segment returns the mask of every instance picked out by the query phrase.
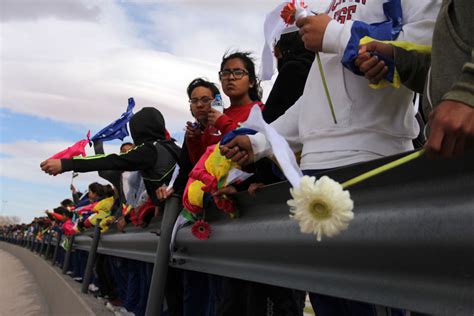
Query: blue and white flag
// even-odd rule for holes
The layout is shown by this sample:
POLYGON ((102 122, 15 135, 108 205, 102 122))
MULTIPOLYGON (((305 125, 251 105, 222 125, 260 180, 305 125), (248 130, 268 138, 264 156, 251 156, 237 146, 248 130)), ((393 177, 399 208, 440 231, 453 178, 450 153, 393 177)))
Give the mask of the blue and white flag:
POLYGON ((126 112, 121 115, 121 117, 116 120, 112 123, 105 127, 91 138, 92 142, 100 141, 104 142, 105 141, 109 141, 114 139, 118 139, 123 140, 129 133, 127 128, 127 124, 133 115, 133 110, 135 103, 133 98, 128 98, 128 106, 126 112))

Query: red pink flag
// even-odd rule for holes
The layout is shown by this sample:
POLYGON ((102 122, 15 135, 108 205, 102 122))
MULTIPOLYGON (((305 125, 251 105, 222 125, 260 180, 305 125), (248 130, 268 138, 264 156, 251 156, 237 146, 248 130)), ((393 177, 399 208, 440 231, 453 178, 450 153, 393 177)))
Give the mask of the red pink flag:
POLYGON ((77 142, 72 146, 62 151, 57 153, 48 159, 70 159, 76 156, 86 156, 85 150, 85 146, 90 143, 90 130, 87 134, 87 139, 84 139, 77 142))

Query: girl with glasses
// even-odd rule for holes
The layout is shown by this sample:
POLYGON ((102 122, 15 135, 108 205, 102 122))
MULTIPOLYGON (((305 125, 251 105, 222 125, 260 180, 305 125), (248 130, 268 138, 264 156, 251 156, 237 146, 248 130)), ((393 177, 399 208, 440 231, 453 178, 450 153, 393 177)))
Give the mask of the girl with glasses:
POLYGON ((230 100, 230 107, 224 109, 223 113, 211 107, 210 104, 218 92, 209 90, 208 93, 203 93, 205 87, 194 88, 190 91, 191 85, 188 88, 188 95, 190 99, 191 111, 196 110, 193 114, 200 124, 200 128, 195 124, 188 122, 186 129, 187 134, 186 141, 191 162, 195 164, 204 153, 207 147, 217 143, 223 135, 239 127, 242 122, 245 122, 252 107, 257 103, 263 110, 263 105, 261 101, 262 92, 256 75, 254 63, 248 52, 241 52, 237 51, 223 56, 219 73, 219 76, 224 94, 228 96, 230 100), (216 135, 216 129, 221 135, 216 135), (207 111, 207 117, 203 114, 207 111))

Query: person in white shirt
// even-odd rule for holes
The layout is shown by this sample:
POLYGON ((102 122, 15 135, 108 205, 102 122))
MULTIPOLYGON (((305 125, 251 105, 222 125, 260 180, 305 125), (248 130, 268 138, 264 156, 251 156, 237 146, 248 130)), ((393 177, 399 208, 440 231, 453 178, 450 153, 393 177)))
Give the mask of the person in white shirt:
MULTIPOLYGON (((435 21, 442 0, 388 0, 382 1, 360 0, 349 1, 341 0, 332 0, 324 14, 309 16, 296 21, 306 48, 320 53, 321 62, 335 113, 336 123, 329 106, 317 60, 312 65, 302 96, 284 114, 271 124, 286 140, 294 152, 301 152, 300 168, 306 174, 374 159, 395 154, 413 149, 412 139, 416 138, 419 132, 419 127, 415 118, 416 110, 413 105, 413 92, 402 86, 396 89, 391 87, 375 89, 369 87, 369 81, 361 75, 354 63, 358 55, 360 40, 365 36, 385 40, 406 41, 423 45, 430 45, 435 21)), ((221 148, 221 153, 241 165, 251 163, 272 154, 271 146, 263 134, 258 133, 250 136, 238 136, 221 148)), ((310 293, 310 298, 318 316, 366 316, 377 315, 376 308, 370 304, 310 293)), ((393 63, 388 62, 384 67, 393 72, 393 63)), ((402 310, 391 310, 392 315, 402 315, 402 310)))

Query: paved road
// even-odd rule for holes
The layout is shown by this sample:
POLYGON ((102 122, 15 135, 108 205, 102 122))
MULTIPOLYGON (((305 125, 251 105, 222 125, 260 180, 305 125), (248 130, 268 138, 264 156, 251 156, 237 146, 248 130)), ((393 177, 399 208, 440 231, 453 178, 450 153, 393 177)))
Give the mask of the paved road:
POLYGON ((49 314, 47 306, 34 277, 17 258, 0 248, 0 316, 22 315, 25 316, 41 316, 49 314))

